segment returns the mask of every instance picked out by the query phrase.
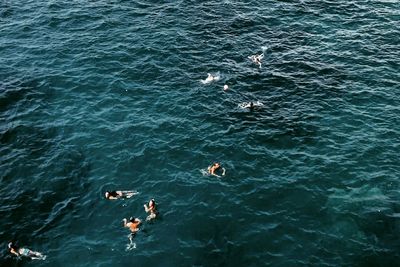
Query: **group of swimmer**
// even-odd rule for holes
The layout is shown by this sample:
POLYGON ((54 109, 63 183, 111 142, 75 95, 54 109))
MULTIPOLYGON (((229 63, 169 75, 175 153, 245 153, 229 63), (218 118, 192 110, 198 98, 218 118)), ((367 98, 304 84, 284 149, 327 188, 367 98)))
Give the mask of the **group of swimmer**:
MULTIPOLYGON (((213 164, 207 168, 207 174, 212 175, 219 177, 224 176, 226 172, 225 168, 222 167, 220 163, 215 163, 213 164), (218 172, 219 174, 216 173, 218 172)), ((264 106, 261 102, 257 101, 255 102, 251 101, 249 102, 245 102, 238 105, 241 108, 247 108, 251 111, 252 111, 256 108, 264 106)), ((256 64, 261 68, 262 64, 261 62, 264 57, 264 53, 258 54, 260 55, 255 54, 248 57, 252 62, 256 64)), ((207 78, 204 80, 200 80, 204 84, 208 84, 214 81, 218 81, 220 78, 219 74, 214 76, 212 74, 208 73, 207 74, 207 78)), ((226 83, 223 88, 224 91, 228 91, 229 87, 226 83)), ((267 48, 263 47, 262 47, 263 51, 267 48)))
MULTIPOLYGON (((33 259, 46 260, 46 255, 29 249, 24 247, 20 247, 13 242, 8 242, 8 249, 10 253, 18 257, 26 257, 35 260, 33 259)), ((131 217, 129 219, 123 218, 123 228, 129 228, 130 232, 128 236, 130 243, 128 247, 136 248, 136 244, 133 243, 133 239, 143 223, 139 218, 131 217)), ((128 199, 139 193, 136 191, 105 191, 105 198, 108 200, 128 199)), ((158 213, 155 200, 152 197, 147 204, 144 204, 144 209, 147 214, 146 221, 149 222, 153 220, 157 217, 158 213)), ((226 172, 225 168, 222 167, 220 163, 216 162, 211 165, 207 168, 207 174, 219 177, 224 176, 226 172)), ((239 104, 240 108, 248 108, 252 111, 255 107, 259 107, 263 105, 260 101, 255 102, 251 102, 239 104)), ((264 57, 264 53, 257 55, 253 55, 248 57, 252 62, 256 64, 261 68, 261 61, 264 57)), ((206 79, 201 81, 204 85, 220 79, 220 75, 214 76, 209 73, 206 79)), ((229 88, 226 83, 223 88, 225 92, 229 88)))
MULTIPOLYGON (((240 109, 241 108, 248 108, 252 112, 255 108, 263 106, 262 102, 256 101, 258 102, 254 102, 250 101, 252 102, 246 102, 239 104, 240 109)), ((248 57, 252 62, 256 64, 261 68, 262 64, 262 62, 261 62, 264 57, 264 53, 262 53, 258 55, 257 54, 249 56, 248 57)), ((208 84, 215 81, 218 81, 220 78, 219 74, 215 75, 215 76, 209 73, 207 73, 207 78, 200 81, 204 84, 208 84)), ((223 88, 224 91, 228 91, 229 87, 226 83, 223 88)), ((266 49, 264 46, 262 49, 266 49)))
MULTIPOLYGON (((25 257, 34 260, 45 260, 47 256, 40 252, 34 251, 24 247, 20 247, 13 242, 8 242, 8 248, 9 252, 19 258, 25 257)), ((140 230, 139 226, 143 223, 139 218, 130 217, 129 220, 125 218, 123 220, 123 227, 129 228, 130 232, 128 236, 130 241, 129 248, 135 248, 136 244, 133 243, 133 239, 138 231, 140 230)), ((105 199, 109 200, 128 199, 135 195, 140 194, 136 191, 105 191, 105 199)), ((146 221, 149 222, 153 220, 157 217, 158 213, 155 200, 152 197, 149 202, 143 205, 145 212, 150 215, 146 216, 146 221)))
MULTIPOLYGON (((130 245, 137 246, 133 243, 133 239, 138 231, 140 230, 139 226, 143 223, 139 218, 131 217, 129 219, 123 218, 123 227, 129 228, 130 232, 128 236, 130 241, 130 245)), ((125 199, 130 198, 139 193, 136 191, 105 191, 105 198, 109 200, 125 199)), ((147 222, 154 220, 157 216, 158 213, 155 200, 153 198, 149 200, 148 204, 144 204, 144 208, 145 212, 149 214, 146 219, 147 222)))
MULTIPOLYGON (((47 256, 40 252, 34 251, 24 247, 19 247, 13 242, 9 242, 8 247, 9 252, 19 258, 24 257, 29 258, 32 260, 45 260, 47 256)), ((139 218, 135 217, 130 217, 129 219, 125 218, 122 220, 124 228, 128 228, 130 231, 128 238, 130 242, 127 248, 136 248, 136 244, 132 241, 140 229, 142 222, 139 218)), ((140 194, 136 191, 122 191, 106 191, 104 195, 105 199, 110 200, 129 199, 135 195, 140 194)), ((143 205, 145 211, 148 215, 146 218, 146 222, 152 221, 157 218, 158 213, 156 201, 153 197, 149 202, 143 205)), ((221 165, 220 163, 216 162, 208 167, 207 171, 209 174, 217 177, 224 176, 226 171, 221 165)))
MULTIPOLYGON (((129 236, 128 237, 132 245, 133 239, 138 231, 140 230, 139 226, 141 225, 142 221, 138 218, 130 217, 130 219, 129 220, 125 218, 121 221, 123 221, 123 227, 128 228, 131 232, 129 236)), ((144 204, 144 208, 146 213, 150 213, 149 214, 146 219, 146 221, 150 221, 155 219, 158 213, 156 209, 156 203, 154 199, 152 199, 147 203, 149 204, 144 204)))

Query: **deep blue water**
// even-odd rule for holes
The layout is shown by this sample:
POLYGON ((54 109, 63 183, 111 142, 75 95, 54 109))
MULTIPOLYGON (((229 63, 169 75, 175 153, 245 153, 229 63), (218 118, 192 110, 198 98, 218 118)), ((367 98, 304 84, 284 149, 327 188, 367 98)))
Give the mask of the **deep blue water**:
POLYGON ((1 266, 156 266, 165 267, 188 266, 399 266, 400 253, 400 2, 396 0, 368 1, 115 1, 4 1, 0 3, 0 224, 1 266), (152 224, 146 223, 135 239, 136 249, 126 251, 128 231, 122 227, 121 218, 135 216, 145 219, 143 204, 153 197, 159 204, 160 217, 152 224), (7 243, 11 240, 48 255, 45 261, 18 260, 7 253, 7 243), (135 189, 141 193, 130 200, 110 202, 103 198, 104 191, 114 189, 135 189), (225 177, 204 176, 201 171, 215 161, 220 161, 227 170, 225 177), (265 105, 253 111, 238 108, 238 103, 257 100, 265 105), (261 69, 252 63, 247 56, 265 53, 261 69), (220 80, 206 85, 201 82, 208 74, 220 75, 220 80), (222 90, 224 83, 231 88, 227 91, 222 90))

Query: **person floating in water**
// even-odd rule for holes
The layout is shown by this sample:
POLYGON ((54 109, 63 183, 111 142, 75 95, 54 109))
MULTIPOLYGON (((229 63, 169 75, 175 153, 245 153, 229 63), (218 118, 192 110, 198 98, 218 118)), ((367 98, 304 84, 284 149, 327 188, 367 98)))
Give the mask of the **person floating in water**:
POLYGON ((131 217, 129 220, 129 222, 125 217, 123 220, 124 225, 122 225, 126 228, 129 228, 131 232, 129 236, 128 237, 132 244, 132 240, 133 238, 139 230, 139 225, 141 224, 141 220, 139 218, 135 218, 131 217))
POLYGON ((34 259, 45 260, 46 258, 46 256, 39 252, 36 252, 31 250, 27 248, 20 248, 12 242, 11 241, 8 245, 9 252, 19 257, 21 256, 31 258, 29 259, 34 259))
POLYGON ((214 163, 214 164, 208 167, 208 170, 209 174, 219 177, 220 177, 220 175, 216 174, 217 171, 222 170, 221 176, 222 176, 226 175, 225 174, 225 168, 221 167, 220 163, 214 163))
POLYGON ((146 221, 150 221, 156 218, 156 217, 158 213, 156 207, 156 203, 154 199, 151 199, 148 203, 148 205, 144 204, 144 208, 146 213, 151 213, 147 216, 146 221))
POLYGON ((126 198, 130 198, 139 193, 136 191, 106 191, 105 194, 105 198, 111 200, 122 199, 126 198))
POLYGON ((252 62, 259 65, 259 68, 261 68, 261 60, 263 59, 264 55, 264 53, 263 53, 259 55, 254 55, 247 57, 252 60, 252 62))
POLYGON ((244 109, 247 108, 251 111, 252 111, 256 108, 260 108, 264 105, 261 102, 257 101, 258 102, 254 102, 250 101, 252 102, 245 102, 238 105, 239 107, 244 109))
POLYGON ((129 221, 125 218, 123 219, 124 225, 125 228, 129 228, 132 233, 135 233, 139 231, 139 225, 141 224, 141 220, 139 218, 135 218, 131 217, 129 220, 129 221))
POLYGON ((221 78, 218 76, 213 76, 213 75, 209 73, 206 75, 208 75, 206 79, 205 80, 201 80, 201 81, 203 84, 207 84, 213 82, 213 81, 217 81, 221 78))

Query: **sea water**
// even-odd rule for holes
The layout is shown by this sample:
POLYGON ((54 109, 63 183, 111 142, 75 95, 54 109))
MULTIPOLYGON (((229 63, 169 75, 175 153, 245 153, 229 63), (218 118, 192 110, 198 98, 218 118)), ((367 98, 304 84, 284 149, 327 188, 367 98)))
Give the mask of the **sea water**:
POLYGON ((400 98, 400 4, 398 0, 316 1, 43 1, 20 1, 2 0, 0 6, 0 216, 1 266, 234 266, 394 266, 399 262, 400 208, 400 98), (158 203, 159 217, 151 223, 145 223, 134 239, 135 249, 127 238, 129 231, 123 228, 122 219, 132 217, 147 218, 143 206, 151 197, 158 203), (18 260, 7 252, 7 244, 10 240, 48 255, 45 261, 18 260), (136 190, 141 193, 127 200, 108 201, 103 198, 105 190, 136 190), (227 171, 224 177, 207 176, 200 171, 219 161, 227 171), (251 101, 263 103, 262 107, 252 110, 238 108, 238 104, 251 101), (263 57, 261 69, 247 57, 262 53, 263 57), (220 80, 202 84, 208 73, 218 74, 220 80))

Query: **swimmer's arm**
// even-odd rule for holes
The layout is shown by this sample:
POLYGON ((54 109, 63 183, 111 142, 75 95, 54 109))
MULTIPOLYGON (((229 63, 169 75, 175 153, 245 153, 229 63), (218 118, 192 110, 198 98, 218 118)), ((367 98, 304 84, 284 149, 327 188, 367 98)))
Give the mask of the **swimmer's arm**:
POLYGON ((209 172, 211 175, 215 175, 215 169, 212 167, 209 168, 209 172))
POLYGON ((145 212, 147 213, 150 209, 146 206, 148 205, 144 204, 145 212))
POLYGON ((20 255, 16 250, 12 249, 11 248, 10 252, 15 255, 17 256, 21 256, 20 255))
POLYGON ((212 175, 217 177, 221 177, 219 175, 215 174, 215 170, 213 170, 213 171, 209 173, 212 175))
POLYGON ((146 205, 147 204, 144 204, 145 212, 154 212, 154 206, 151 207, 146 205))
MULTIPOLYGON (((141 220, 137 218, 136 225, 136 227, 139 227, 141 225, 142 221, 141 220)), ((139 231, 139 228, 136 228, 136 231, 139 231)))
POLYGON ((116 192, 118 196, 117 195, 116 200, 118 198, 122 198, 126 196, 125 192, 126 193, 125 191, 116 191, 116 192))
POLYGON ((139 192, 135 190, 136 191, 131 190, 133 191, 121 191, 122 194, 127 195, 134 195, 139 194, 139 192))
POLYGON ((127 219, 125 218, 123 219, 124 227, 130 227, 128 226, 127 225, 127 219))

